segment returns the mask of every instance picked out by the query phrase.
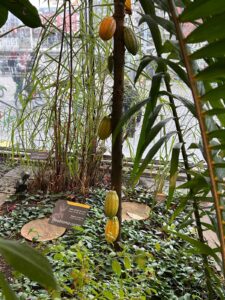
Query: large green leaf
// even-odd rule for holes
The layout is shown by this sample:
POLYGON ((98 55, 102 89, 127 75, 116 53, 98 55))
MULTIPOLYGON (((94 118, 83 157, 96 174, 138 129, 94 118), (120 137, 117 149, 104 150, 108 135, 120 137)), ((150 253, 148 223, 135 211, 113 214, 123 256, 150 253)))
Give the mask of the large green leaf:
POLYGON ((177 235, 177 236, 186 241, 190 243, 193 247, 197 249, 199 254, 203 254, 212 256, 216 261, 220 263, 220 261, 215 253, 214 249, 210 248, 207 244, 203 243, 188 236, 178 232, 173 232, 173 234, 177 235))
POLYGON ((201 100, 205 101, 209 101, 209 102, 217 100, 224 98, 225 98, 225 85, 221 85, 223 86, 220 86, 209 91, 205 94, 201 96, 201 100))
POLYGON ((203 113, 205 113, 205 115, 210 116, 222 114, 225 115, 225 108, 215 108, 213 109, 207 110, 203 113))
POLYGON ((133 115, 137 112, 152 99, 148 98, 136 104, 129 109, 124 115, 117 126, 113 133, 113 137, 112 141, 113 145, 115 141, 118 134, 121 129, 129 120, 133 115))
POLYGON ((148 127, 146 128, 146 132, 145 139, 143 142, 142 146, 140 150, 139 154, 141 157, 148 146, 160 132, 165 126, 167 122, 171 120, 173 118, 168 118, 163 120, 159 122, 153 127, 152 128, 152 124, 151 120, 154 120, 154 115, 151 115, 151 117, 148 123, 148 127))
POLYGON ((11 288, 9 284, 2 273, 0 271, 0 287, 2 291, 3 295, 5 298, 5 300, 18 300, 18 299, 15 294, 11 288))
POLYGON ((155 0, 154 2, 157 4, 158 8, 159 8, 165 11, 166 12, 170 11, 169 10, 168 1, 166 0, 155 0))
POLYGON ((50 265, 47 259, 38 252, 32 248, 27 246, 28 245, 17 243, 19 242, 5 240, 0 238, 0 252, 4 258, 7 262, 9 264, 17 271, 21 273, 45 287, 52 289, 57 289, 57 285, 50 265))
POLYGON ((2 27, 6 22, 8 18, 8 11, 4 6, 0 5, 0 27, 2 27))
POLYGON ((225 9, 224 0, 197 0, 192 3, 192 4, 185 8, 179 18, 181 22, 186 22, 193 21, 197 19, 200 19, 204 17, 207 17, 215 15, 225 11, 225 9))
POLYGON ((224 73, 225 67, 225 61, 221 61, 216 63, 215 63, 207 67, 203 70, 196 74, 195 78, 198 80, 202 80, 212 82, 216 81, 220 79, 224 79, 225 77, 225 71, 224 73))
MULTIPOLYGON (((133 171, 135 173, 140 161, 142 155, 141 153, 142 148, 143 150, 143 145, 145 142, 147 132, 147 128, 149 128, 149 122, 152 126, 153 125, 152 120, 156 120, 154 119, 154 115, 152 119, 152 114, 155 110, 159 91, 163 74, 164 73, 157 73, 153 76, 152 80, 152 84, 149 96, 151 100, 146 106, 141 130, 137 148, 134 162, 133 171)), ((161 71, 161 65, 159 65, 156 71, 161 71)))
POLYGON ((3 6, 18 18, 26 25, 32 28, 34 28, 42 26, 41 20, 38 13, 37 9, 27 0, 0 0, 0 5, 2 5, 3 6))
POLYGON ((180 101, 192 114, 195 118, 197 118, 195 106, 193 102, 189 100, 184 97, 177 95, 172 94, 166 91, 160 91, 159 95, 165 95, 170 96, 180 101))
POLYGON ((155 14, 155 9, 154 4, 152 0, 141 0, 139 1, 145 13, 145 14, 149 14, 150 15, 155 14))
POLYGON ((210 18, 206 21, 205 21, 194 30, 185 40, 189 43, 197 43, 207 41, 217 41, 217 40, 225 38, 224 23, 224 14, 221 14, 210 18))
POLYGON ((182 184, 177 187, 177 189, 191 189, 192 191, 195 195, 199 193, 207 190, 208 191, 210 190, 210 186, 208 181, 206 179, 202 174, 195 174, 195 176, 190 180, 189 181, 182 184))
POLYGON ((171 59, 180 61, 181 59, 181 55, 179 47, 179 43, 178 45, 177 41, 170 40, 166 40, 163 46, 162 52, 165 53, 169 53, 169 56, 168 54, 167 59, 171 59))
POLYGON ((224 57, 225 41, 225 39, 224 39, 217 42, 211 43, 202 48, 201 48, 192 54, 190 56, 191 59, 209 58, 218 57, 224 57))
POLYGON ((164 29, 168 31, 171 35, 175 35, 176 32, 175 29, 174 23, 164 18, 157 16, 153 16, 154 21, 160 26, 164 29))
POLYGON ((187 75, 186 71, 179 65, 179 64, 167 59, 164 59, 165 64, 169 65, 169 66, 179 77, 189 88, 190 86, 190 85, 187 75))
MULTIPOLYGON (((152 38, 154 42, 155 47, 158 54, 161 53, 162 49, 162 40, 160 31, 157 24, 154 22, 147 22, 148 25, 151 32, 152 38)), ((149 0, 141 0, 139 1, 146 15, 153 16, 155 16, 155 9, 153 1, 149 0)), ((147 20, 141 20, 144 22, 147 20)), ((139 24, 141 24, 140 21, 139 24)))
POLYGON ((135 183, 139 180, 139 179, 142 174, 148 165, 152 160, 155 155, 161 147, 170 137, 176 133, 177 132, 171 132, 169 133, 158 140, 152 147, 148 152, 138 170, 134 172, 134 170, 133 169, 131 177, 134 184, 135 183))
POLYGON ((153 56, 148 55, 150 56, 145 56, 142 58, 137 70, 136 75, 134 81, 136 83, 138 79, 145 67, 151 63, 151 62, 156 60, 157 59, 153 56))
POLYGON ((223 129, 218 129, 220 130, 215 130, 207 133, 209 138, 216 138, 224 140, 225 138, 225 130, 223 129))

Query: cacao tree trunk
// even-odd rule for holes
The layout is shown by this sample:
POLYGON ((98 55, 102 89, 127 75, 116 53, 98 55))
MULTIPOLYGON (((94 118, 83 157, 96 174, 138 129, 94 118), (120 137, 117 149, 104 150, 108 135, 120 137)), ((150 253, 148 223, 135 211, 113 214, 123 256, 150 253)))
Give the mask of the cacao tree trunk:
MULTIPOLYGON (((125 16, 124 11, 124 0, 114 0, 114 6, 115 10, 114 17, 116 21, 116 31, 114 35, 114 50, 113 54, 114 62, 114 81, 112 105, 112 130, 114 131, 120 120, 122 116, 123 104, 124 82, 124 68, 125 58, 124 35, 123 37, 124 19, 125 16)), ((119 199, 119 207, 117 215, 118 219, 119 219, 120 229, 119 235, 116 242, 115 247, 119 249, 118 242, 120 240, 121 230, 122 208, 121 197, 122 175, 122 128, 112 146, 112 162, 111 181, 112 189, 116 191, 118 195, 119 199)))

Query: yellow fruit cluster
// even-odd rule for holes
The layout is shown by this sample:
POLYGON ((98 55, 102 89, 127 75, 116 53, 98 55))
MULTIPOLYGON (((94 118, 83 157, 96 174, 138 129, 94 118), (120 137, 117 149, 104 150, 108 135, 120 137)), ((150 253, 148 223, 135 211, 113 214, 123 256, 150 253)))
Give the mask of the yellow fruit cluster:
POLYGON ((112 243, 115 242, 119 234, 119 221, 116 215, 118 211, 119 205, 119 198, 116 192, 117 191, 109 191, 106 196, 105 200, 104 209, 105 215, 109 218, 107 221, 105 229, 105 236, 106 240, 108 243, 112 243))

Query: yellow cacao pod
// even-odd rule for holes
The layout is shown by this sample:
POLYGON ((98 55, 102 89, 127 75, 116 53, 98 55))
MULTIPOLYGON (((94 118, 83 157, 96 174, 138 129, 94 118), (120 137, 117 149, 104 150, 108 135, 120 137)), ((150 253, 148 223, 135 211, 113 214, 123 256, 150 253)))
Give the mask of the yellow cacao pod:
POLYGON ((108 243, 112 243, 115 242, 119 234, 119 221, 117 217, 113 217, 113 218, 107 220, 106 226, 105 229, 105 236, 106 240, 108 243))
POLYGON ((131 0, 126 0, 125 3, 125 12, 130 15, 132 14, 131 4, 131 0))
POLYGON ((119 198, 116 191, 112 191, 112 190, 108 192, 105 199, 104 211, 106 216, 110 218, 116 216, 117 212, 118 212, 119 204, 119 198))
POLYGON ((101 22, 99 28, 99 35, 102 40, 106 41, 112 38, 115 32, 116 28, 116 22, 114 18, 110 16, 106 16, 101 22))
POLYGON ((101 120, 98 130, 98 135, 101 140, 104 140, 108 138, 111 134, 112 133, 111 118, 107 116, 106 116, 101 120))
POLYGON ((138 39, 137 38, 135 34, 130 28, 126 27, 124 27, 124 40, 125 46, 128 51, 129 52, 133 55, 136 55, 138 51, 139 47, 138 39))

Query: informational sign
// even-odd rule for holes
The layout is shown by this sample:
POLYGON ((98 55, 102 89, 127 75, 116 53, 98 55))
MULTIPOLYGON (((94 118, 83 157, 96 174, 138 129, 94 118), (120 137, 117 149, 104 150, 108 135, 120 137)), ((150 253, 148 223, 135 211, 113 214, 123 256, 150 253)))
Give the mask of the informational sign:
POLYGON ((56 203, 52 216, 50 218, 49 223, 52 224, 56 225, 61 227, 70 228, 73 226, 82 226, 86 218, 90 206, 88 205, 74 202, 62 200, 58 200, 56 203))
POLYGON ((47 160, 49 157, 49 152, 45 151, 41 152, 43 151, 38 151, 40 152, 32 152, 30 156, 30 159, 33 160, 47 160))

